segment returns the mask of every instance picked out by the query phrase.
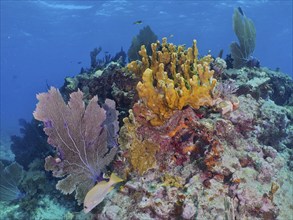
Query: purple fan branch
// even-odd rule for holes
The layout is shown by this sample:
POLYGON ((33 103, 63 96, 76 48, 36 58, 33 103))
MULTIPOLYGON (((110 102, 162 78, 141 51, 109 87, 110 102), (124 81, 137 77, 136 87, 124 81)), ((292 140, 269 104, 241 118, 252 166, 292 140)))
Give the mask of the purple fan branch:
POLYGON ((83 100, 83 93, 79 90, 76 92, 71 93, 68 104, 65 103, 58 89, 51 87, 48 93, 42 93, 37 95, 39 102, 34 113, 36 119, 44 122, 44 130, 48 137, 48 143, 55 147, 58 153, 55 157, 50 156, 46 158, 45 169, 53 171, 53 175, 57 177, 66 177, 59 181, 56 187, 64 193, 71 193, 77 189, 76 195, 79 202, 83 199, 83 193, 90 189, 99 178, 102 172, 106 172, 106 168, 114 158, 117 152, 117 139, 119 126, 118 121, 118 113, 115 108, 115 102, 111 100, 107 99, 102 108, 98 104, 98 96, 93 97, 86 106, 83 100))
MULTIPOLYGON (((67 124, 66 124, 65 128, 66 128, 68 136, 72 142, 73 145, 79 158, 84 165, 85 166, 86 166, 89 171, 91 170, 89 164, 87 160, 86 153, 85 144, 83 148, 84 148, 84 152, 86 161, 82 158, 79 148, 75 142, 71 134, 70 135, 70 131, 67 124)), ((73 149, 69 147, 70 151, 71 150, 73 149)), ((68 146, 67 143, 66 146, 68 146)))

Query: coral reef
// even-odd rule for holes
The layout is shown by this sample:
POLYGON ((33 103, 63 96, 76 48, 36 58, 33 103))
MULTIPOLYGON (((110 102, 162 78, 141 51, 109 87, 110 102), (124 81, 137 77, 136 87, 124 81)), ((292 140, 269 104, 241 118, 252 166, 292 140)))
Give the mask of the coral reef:
POLYGON ((137 83, 137 88, 139 96, 142 101, 140 105, 141 109, 141 115, 148 119, 152 125, 162 125, 166 119, 170 118, 174 111, 175 110, 179 110, 188 105, 195 109, 198 109, 203 106, 212 106, 213 104, 212 92, 216 84, 216 80, 212 78, 214 71, 210 69, 210 64, 212 61, 211 55, 208 55, 198 60, 198 51, 195 39, 193 42, 193 46, 185 50, 184 46, 176 46, 167 42, 167 38, 163 38, 161 45, 159 42, 151 44, 152 50, 152 55, 149 60, 145 46, 143 45, 138 53, 142 56, 141 62, 137 61, 133 61, 126 66, 137 75, 142 77, 142 82, 137 83))
POLYGON ((122 124, 122 119, 128 115, 128 110, 131 109, 134 104, 138 99, 137 93, 135 87, 138 81, 137 77, 130 73, 124 70, 123 67, 119 63, 111 62, 103 69, 98 70, 94 71, 89 70, 82 73, 74 77, 66 77, 64 85, 60 89, 61 92, 65 99, 65 100, 69 100, 69 94, 80 89, 84 94, 86 100, 90 99, 96 95, 98 95, 99 99, 99 103, 102 104, 106 98, 112 99, 116 102, 117 108, 119 112, 119 120, 122 124))
POLYGON ((246 67, 239 70, 231 69, 227 69, 223 75, 224 80, 230 79, 235 81, 235 84, 238 88, 237 95, 250 94, 253 98, 257 100, 261 98, 265 100, 271 99, 273 101, 278 105, 282 105, 293 106, 293 90, 292 79, 287 75, 277 72, 271 70, 267 68, 248 68, 246 67))
POLYGON ((227 65, 226 61, 222 59, 219 57, 217 57, 211 64, 211 69, 214 70, 214 78, 221 78, 222 75, 224 71, 227 67, 227 65))
MULTIPOLYGON (((105 52, 105 54, 103 58, 101 59, 97 59, 97 57, 100 53, 102 50, 102 48, 100 47, 98 48, 94 48, 93 51, 90 52, 91 65, 90 70, 92 71, 96 71, 100 69, 104 69, 108 64, 112 62, 116 62, 124 66, 126 63, 126 54, 123 50, 123 48, 121 48, 121 50, 114 55, 116 56, 112 57, 108 52, 105 52)), ((82 68, 81 72, 84 72, 84 69, 82 68)))
POLYGON ((289 112, 285 107, 275 105, 272 101, 268 101, 261 104, 260 110, 260 115, 259 115, 262 120, 258 121, 259 129, 259 133, 258 137, 260 142, 266 145, 271 146, 277 150, 280 151, 287 147, 289 148, 292 142, 286 142, 287 135, 288 135, 286 131, 291 123, 288 118, 289 112))
POLYGON ((284 85, 284 91, 290 91, 293 84, 292 80, 282 74, 265 69, 251 69, 245 68, 241 70, 224 70, 218 96, 222 98, 238 95, 238 108, 226 114, 220 114, 215 111, 203 111, 186 107, 181 110, 175 110, 172 115, 161 126, 152 126, 145 117, 141 117, 139 106, 135 105, 128 118, 124 119, 125 125, 121 128, 119 142, 123 152, 120 157, 121 162, 126 161, 122 166, 120 162, 114 165, 124 170, 120 175, 124 175, 129 178, 125 185, 117 192, 113 192, 105 202, 102 210, 95 214, 98 219, 134 219, 290 219, 293 205, 290 199, 292 192, 292 164, 288 163, 292 157, 292 127, 291 94, 289 94, 278 104, 269 99, 272 97, 272 87, 264 87, 260 95, 254 95, 259 86, 251 86, 247 89, 243 89, 247 83, 252 85, 268 75, 269 81, 273 78, 278 78, 280 85, 284 85), (150 162, 144 158, 145 152, 141 150, 145 167, 141 170, 131 162, 131 151, 145 148, 144 143, 154 144, 156 151, 149 151, 150 158, 156 158, 150 162))
POLYGON ((257 69, 243 68, 240 70, 236 70, 230 69, 225 72, 225 78, 233 79, 238 89, 236 93, 238 95, 250 97, 247 101, 246 106, 248 107, 242 113, 241 119, 236 117, 233 121, 240 120, 242 121, 240 131, 245 132, 247 127, 251 127, 255 124, 258 124, 258 128, 255 133, 258 137, 260 142, 273 147, 279 151, 281 151, 287 147, 292 149, 292 133, 288 132, 292 127, 292 111, 293 101, 292 103, 293 88, 292 79, 287 75, 264 68, 257 69), (255 111, 248 111, 252 106, 252 104, 249 108, 249 104, 255 103, 258 102, 258 107, 253 109, 255 111), (248 112, 255 114, 249 116, 248 112))
MULTIPOLYGON (((60 196, 60 192, 55 189, 56 180, 51 178, 48 172, 45 172, 44 168, 44 163, 43 159, 36 159, 30 163, 27 170, 24 170, 20 173, 14 172, 13 174, 17 179, 21 179, 18 184, 18 188, 21 192, 16 200, 10 201, 0 201, 1 219, 38 219, 42 218, 53 219, 66 218, 68 210, 78 209, 75 203, 74 197, 70 195, 64 196, 60 196)), ((87 219, 84 215, 82 219, 87 219)), ((79 214, 74 215, 78 216, 79 214)), ((1 181, 3 180, 1 177, 1 181)))
MULTIPOLYGON (((10 219, 100 219, 104 220, 129 219, 184 219, 229 219, 233 220, 248 219, 290 219, 292 211, 293 157, 293 80, 286 75, 265 68, 247 67, 240 69, 226 69, 227 63, 219 58, 214 59, 209 55, 199 58, 196 42, 189 48, 173 45, 164 38, 162 42, 152 43, 149 49, 141 45, 139 53, 141 60, 131 61, 126 69, 121 61, 114 62, 108 53, 103 61, 96 59, 100 49, 92 51, 92 66, 74 77, 68 77, 60 92, 54 88, 37 96, 39 102, 33 116, 44 123, 42 127, 34 120, 31 124, 23 122, 23 137, 14 137, 14 146, 26 146, 19 154, 16 150, 17 161, 21 162, 21 156, 25 158, 24 169, 18 178, 15 191, 4 202, 0 201, 1 218, 10 219), (37 148, 36 144, 46 146, 44 151, 31 154, 31 147, 37 148), (38 159, 47 156, 45 168, 48 172, 43 169, 43 160, 38 159), (47 147, 45 133, 52 147, 47 147), (121 113, 119 127, 117 110, 121 113), (79 206, 84 201, 84 210, 79 206), (18 198, 17 203, 10 198, 18 198), (23 152, 27 148, 27 155, 23 152), (44 127, 45 134, 41 131, 44 127), (58 190, 66 194, 62 195, 58 190)), ((238 34, 243 33, 253 26, 252 22, 238 9, 233 20, 247 30, 238 30, 238 34)), ((254 39, 244 39, 244 34, 237 45, 249 57, 254 48, 254 39)), ((11 178, 1 162, 0 165, 1 177, 0 186, 6 186, 3 181, 11 178)), ((1 197, 4 191, 0 188, 1 197)))
POLYGON ((42 93, 37 95, 39 102, 33 115, 38 120, 44 122, 44 130, 48 137, 48 143, 56 148, 56 153, 54 157, 50 156, 46 158, 45 168, 49 171, 53 171, 53 175, 57 177, 65 177, 57 183, 56 187, 65 194, 70 194, 76 190, 76 198, 80 204, 84 198, 85 194, 97 181, 101 180, 101 176, 102 172, 106 172, 106 168, 113 159, 117 151, 116 138, 118 127, 117 114, 114 101, 106 99, 105 104, 102 109, 97 103, 98 99, 96 96, 91 99, 86 107, 83 101, 83 94, 80 90, 71 94, 70 99, 67 106, 59 91, 52 86, 48 93, 42 93))

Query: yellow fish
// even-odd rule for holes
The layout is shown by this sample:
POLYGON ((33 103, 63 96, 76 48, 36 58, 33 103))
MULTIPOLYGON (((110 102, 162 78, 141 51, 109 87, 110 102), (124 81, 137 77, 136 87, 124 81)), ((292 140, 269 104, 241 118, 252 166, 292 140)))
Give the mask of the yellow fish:
POLYGON ((101 203, 109 192, 115 187, 112 186, 120 182, 124 181, 124 180, 120 178, 113 173, 112 173, 108 182, 104 181, 102 181, 96 184, 93 188, 88 191, 84 200, 84 212, 87 213, 89 212, 100 203, 101 203))

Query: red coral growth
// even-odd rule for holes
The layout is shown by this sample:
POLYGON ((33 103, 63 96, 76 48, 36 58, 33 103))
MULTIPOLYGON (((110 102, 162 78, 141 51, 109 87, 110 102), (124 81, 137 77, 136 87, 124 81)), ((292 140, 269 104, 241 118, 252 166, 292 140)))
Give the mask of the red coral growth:
POLYGON ((133 110, 136 120, 139 121, 140 126, 137 130, 138 135, 142 138, 151 142, 159 145, 160 149, 157 154, 157 161, 162 169, 172 165, 183 165, 185 162, 192 161, 199 159, 199 165, 202 170, 211 170, 214 165, 219 161, 222 150, 222 146, 213 135, 213 131, 206 127, 200 120, 198 111, 194 110, 190 107, 187 107, 180 111, 176 111, 163 125, 155 127, 149 124, 145 118, 141 116, 141 106, 137 103, 133 110))
POLYGON ((205 165, 206 165, 208 170, 209 170, 217 164, 219 159, 220 159, 220 154, 221 154, 223 150, 222 147, 217 140, 212 140, 210 149, 207 154, 204 160, 205 165))

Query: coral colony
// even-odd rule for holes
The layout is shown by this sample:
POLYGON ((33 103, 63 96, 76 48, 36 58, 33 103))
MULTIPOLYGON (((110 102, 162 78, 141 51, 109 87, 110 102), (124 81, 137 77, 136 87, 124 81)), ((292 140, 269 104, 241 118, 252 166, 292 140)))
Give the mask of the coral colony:
MULTIPOLYGON (((38 102, 33 118, 43 122, 44 131, 48 138, 48 143, 53 146, 45 161, 45 169, 52 172, 53 176, 59 178, 55 187, 64 194, 75 194, 75 198, 79 205, 83 203, 83 212, 71 212, 71 217, 114 220, 121 219, 271 219, 290 219, 290 209, 292 212, 292 185, 293 155, 293 81, 286 75, 263 68, 247 66, 247 62, 255 46, 255 30, 252 22, 237 9, 234 13, 234 29, 239 39, 240 45, 233 43, 230 58, 234 59, 234 68, 228 68, 225 60, 207 55, 200 58, 197 46, 197 40, 193 41, 191 47, 169 43, 165 37, 159 42, 149 27, 140 33, 140 37, 154 40, 146 46, 138 35, 134 40, 131 49, 140 51, 127 51, 133 56, 125 67, 125 54, 122 49, 116 59, 107 58, 102 62, 94 60, 102 48, 94 50, 91 54, 91 69, 82 69, 80 74, 72 78, 66 78, 64 86, 59 90, 52 87, 48 92, 37 95, 38 102), (137 49, 137 42, 141 42, 140 49, 137 49), (143 35, 151 35, 150 39, 143 35), (134 58, 136 53, 140 59, 134 58)), ((15 191, 6 198, 16 198, 19 191, 15 183, 11 188, 15 191)))

